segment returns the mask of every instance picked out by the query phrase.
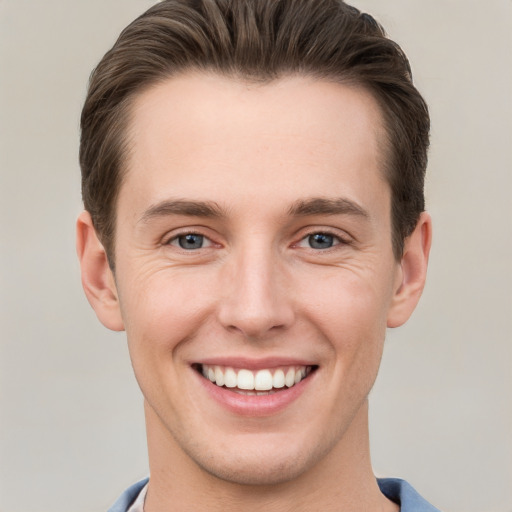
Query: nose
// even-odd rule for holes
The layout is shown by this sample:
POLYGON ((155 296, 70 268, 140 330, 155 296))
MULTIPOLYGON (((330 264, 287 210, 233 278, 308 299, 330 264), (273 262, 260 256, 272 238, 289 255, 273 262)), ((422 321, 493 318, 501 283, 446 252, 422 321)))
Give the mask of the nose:
POLYGON ((260 340, 289 327, 294 319, 294 312, 290 290, 290 286, 282 267, 277 260, 278 258, 269 251, 246 250, 236 256, 228 263, 229 269, 225 274, 223 282, 225 292, 224 297, 219 307, 218 316, 220 323, 228 330, 242 334, 246 338, 254 340, 260 340))

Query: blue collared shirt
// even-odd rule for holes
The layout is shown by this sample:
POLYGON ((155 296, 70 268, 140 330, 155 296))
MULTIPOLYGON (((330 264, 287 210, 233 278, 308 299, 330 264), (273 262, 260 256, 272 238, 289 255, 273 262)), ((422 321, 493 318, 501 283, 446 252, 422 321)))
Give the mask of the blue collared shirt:
MULTIPOLYGON (((417 493, 413 487, 404 480, 393 478, 376 479, 382 493, 390 500, 400 505, 400 512, 441 512, 431 505, 417 493)), ((150 479, 146 478, 129 487, 119 498, 116 502, 107 512, 128 512, 130 507, 135 501, 150 479)))

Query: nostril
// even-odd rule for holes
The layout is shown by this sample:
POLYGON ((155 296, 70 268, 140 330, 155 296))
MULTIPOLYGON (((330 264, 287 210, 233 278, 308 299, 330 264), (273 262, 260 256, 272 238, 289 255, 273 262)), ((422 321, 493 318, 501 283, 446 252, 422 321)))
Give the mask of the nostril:
POLYGON ((251 273, 251 279, 242 277, 238 280, 236 287, 229 296, 225 297, 219 305, 218 314, 218 320, 228 332, 242 334, 245 338, 256 340, 266 337, 270 331, 274 332, 286 328, 292 324, 295 316, 290 298, 279 284, 264 270, 260 273, 251 273))
POLYGON ((280 330, 286 329, 286 324, 273 322, 272 319, 268 320, 263 318, 257 319, 246 319, 235 324, 226 325, 225 327, 229 332, 243 336, 246 339, 252 341, 264 340, 267 336, 276 334, 280 330))

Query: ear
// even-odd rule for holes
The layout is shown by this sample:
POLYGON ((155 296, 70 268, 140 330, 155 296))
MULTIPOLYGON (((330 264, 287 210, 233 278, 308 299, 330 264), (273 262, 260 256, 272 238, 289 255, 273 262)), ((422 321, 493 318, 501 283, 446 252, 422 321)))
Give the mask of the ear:
POLYGON ((124 329, 114 276, 109 266, 105 250, 98 238, 89 212, 85 211, 78 216, 76 228, 76 247, 81 269, 81 275, 82 285, 88 300, 103 325, 114 331, 120 331, 124 329))
POLYGON ((405 241, 404 246, 404 250, 397 278, 397 282, 390 309, 388 313, 387 326, 391 328, 400 326, 408 320, 415 308, 422 293, 425 284, 428 261, 432 238, 432 224, 430 215, 424 211, 420 216, 416 226, 413 232, 405 241))

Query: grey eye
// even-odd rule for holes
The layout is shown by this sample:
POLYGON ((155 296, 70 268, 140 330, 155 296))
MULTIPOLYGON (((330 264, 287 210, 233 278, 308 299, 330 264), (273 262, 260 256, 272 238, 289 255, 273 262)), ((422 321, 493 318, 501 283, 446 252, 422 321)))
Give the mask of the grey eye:
POLYGON ((204 236, 202 235, 189 233, 189 234, 178 236, 177 239, 178 243, 181 248, 189 250, 202 248, 204 243, 204 236))
POLYGON ((326 249, 330 248, 334 245, 335 241, 335 237, 331 235, 324 233, 316 233, 308 236, 308 242, 310 247, 316 249, 326 249))

